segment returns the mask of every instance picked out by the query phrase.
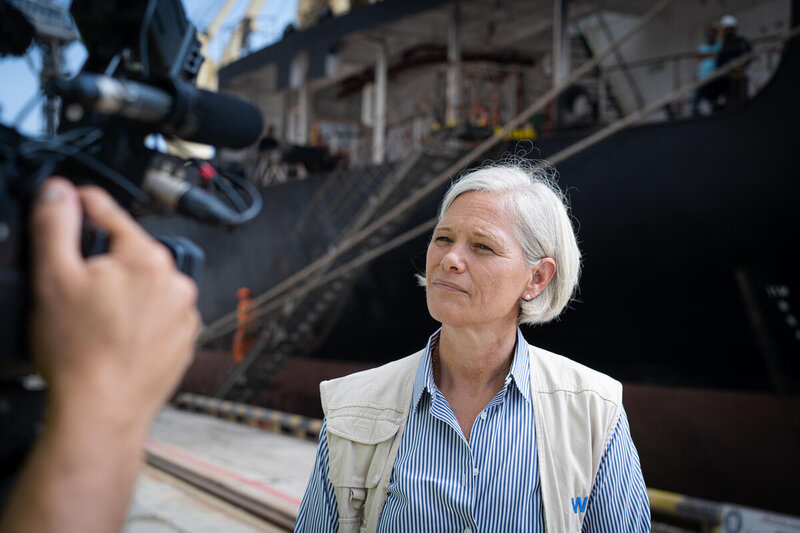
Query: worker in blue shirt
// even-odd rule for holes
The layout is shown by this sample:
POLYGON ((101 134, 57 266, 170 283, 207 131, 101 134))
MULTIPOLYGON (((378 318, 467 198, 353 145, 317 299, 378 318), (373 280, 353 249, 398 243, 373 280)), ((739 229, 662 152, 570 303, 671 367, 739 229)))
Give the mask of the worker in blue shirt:
MULTIPOLYGON (((697 47, 696 58, 698 59, 697 74, 696 74, 698 81, 707 78, 717 67, 717 55, 723 47, 716 24, 712 24, 707 27, 704 34, 706 41, 697 47)), ((696 89, 694 95, 692 105, 692 116, 698 116, 700 102, 704 100, 708 101, 713 107, 716 99, 719 94, 719 83, 715 82, 710 82, 696 89)))

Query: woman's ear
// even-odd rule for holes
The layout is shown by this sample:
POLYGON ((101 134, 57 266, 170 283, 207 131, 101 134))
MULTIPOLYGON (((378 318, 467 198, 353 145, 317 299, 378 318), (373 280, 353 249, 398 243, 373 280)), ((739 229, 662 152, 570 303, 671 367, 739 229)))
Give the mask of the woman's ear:
POLYGON ((556 264, 553 258, 545 257, 540 260, 538 266, 531 269, 531 276, 529 282, 526 286, 523 295, 523 300, 530 300, 542 293, 554 276, 556 272, 556 264))

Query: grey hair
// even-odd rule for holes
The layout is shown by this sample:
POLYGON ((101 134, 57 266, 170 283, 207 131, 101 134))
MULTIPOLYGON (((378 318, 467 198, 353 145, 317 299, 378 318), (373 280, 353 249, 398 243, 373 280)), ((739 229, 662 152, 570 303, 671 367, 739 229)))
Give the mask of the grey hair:
POLYGON ((522 324, 539 324, 548 322, 559 316, 569 303, 577 288, 581 265, 581 256, 569 212, 568 201, 556 183, 556 170, 547 163, 535 163, 517 158, 509 160, 469 171, 452 184, 443 199, 438 216, 440 222, 457 197, 470 191, 489 192, 502 195, 514 221, 515 235, 523 250, 527 263, 532 267, 537 267, 542 257, 552 258, 556 264, 555 275, 543 292, 530 301, 520 300, 520 311, 518 322, 522 324))

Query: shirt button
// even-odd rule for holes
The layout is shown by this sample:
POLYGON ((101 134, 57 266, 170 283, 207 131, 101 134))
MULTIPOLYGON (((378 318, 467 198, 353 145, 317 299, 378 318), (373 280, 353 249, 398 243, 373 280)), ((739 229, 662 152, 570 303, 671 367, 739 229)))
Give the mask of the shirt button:
POLYGON ((472 532, 471 528, 468 527, 464 529, 464 533, 472 533, 472 532))
POLYGON ((474 468, 473 471, 473 476, 477 476, 479 472, 480 471, 476 468, 474 468))
POLYGON ((480 414, 480 418, 483 420, 485 420, 487 418, 487 414, 486 411, 482 411, 480 414))

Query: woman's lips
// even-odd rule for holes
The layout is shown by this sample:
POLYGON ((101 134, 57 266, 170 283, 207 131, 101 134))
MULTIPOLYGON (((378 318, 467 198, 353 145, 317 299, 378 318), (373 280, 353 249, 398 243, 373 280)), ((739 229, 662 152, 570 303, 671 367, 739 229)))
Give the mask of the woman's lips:
POLYGON ((463 289, 453 284, 437 280, 433 282, 433 285, 439 289, 448 292, 457 292, 466 294, 468 292, 463 289))

